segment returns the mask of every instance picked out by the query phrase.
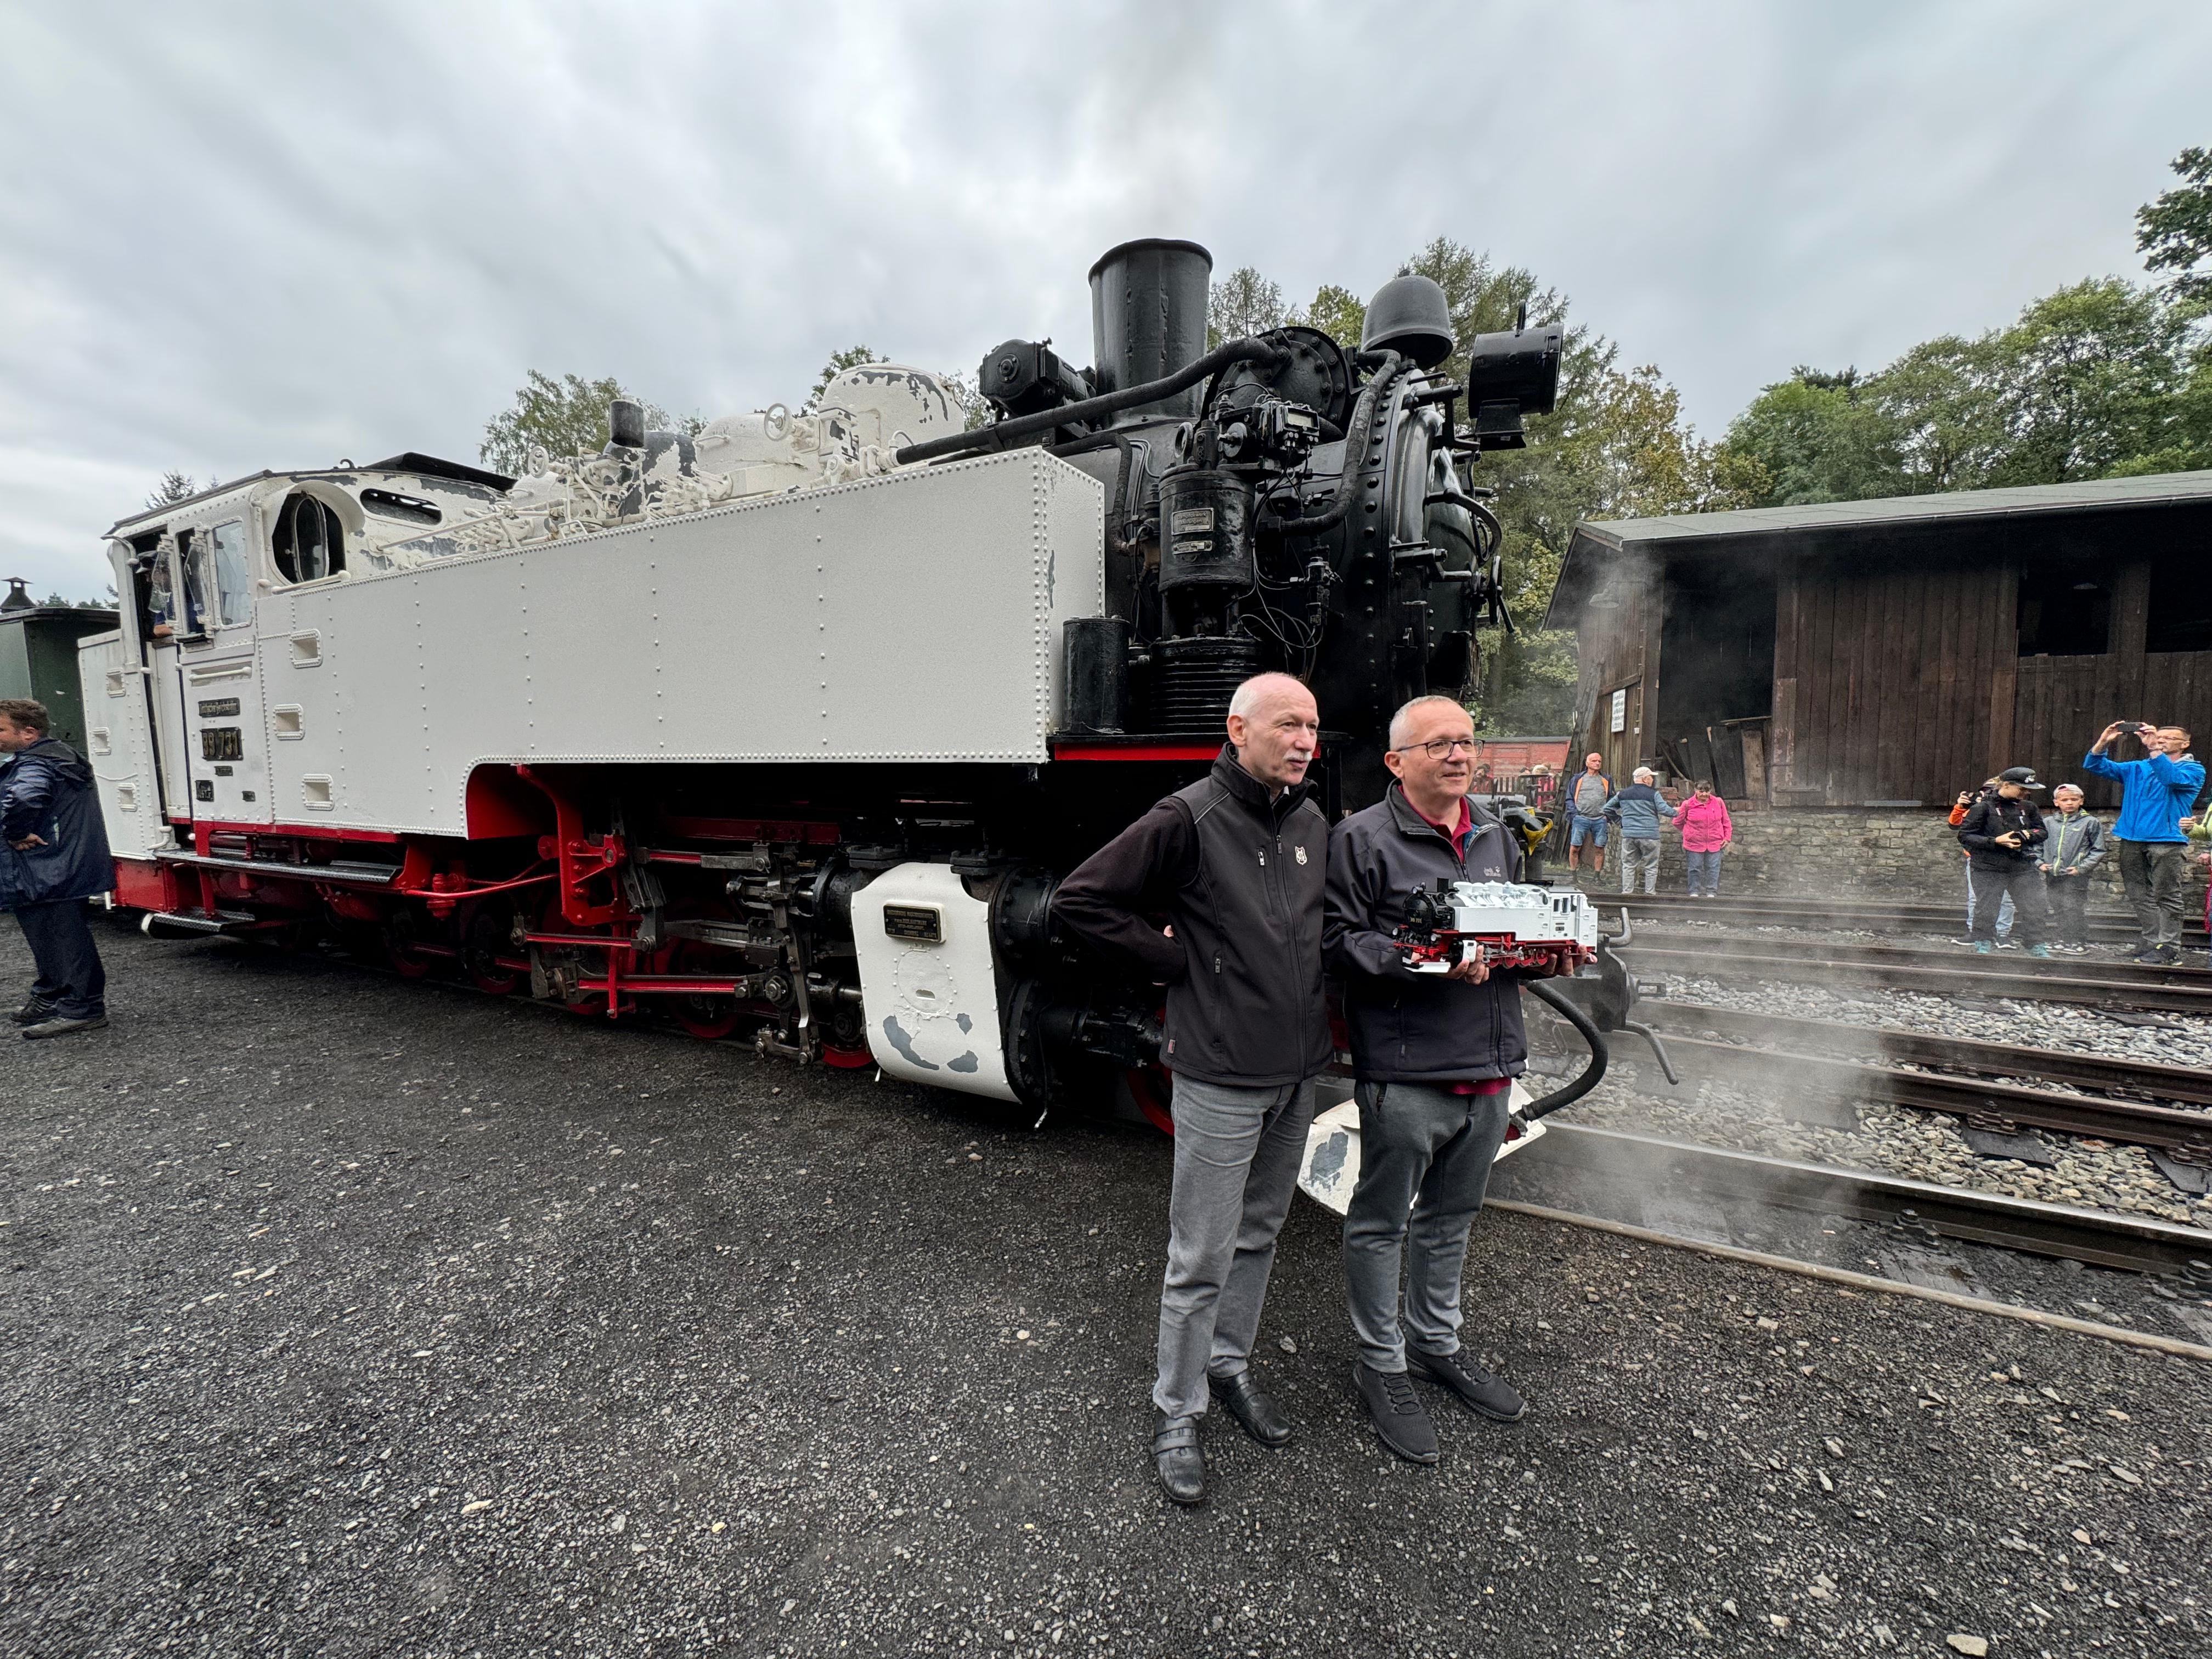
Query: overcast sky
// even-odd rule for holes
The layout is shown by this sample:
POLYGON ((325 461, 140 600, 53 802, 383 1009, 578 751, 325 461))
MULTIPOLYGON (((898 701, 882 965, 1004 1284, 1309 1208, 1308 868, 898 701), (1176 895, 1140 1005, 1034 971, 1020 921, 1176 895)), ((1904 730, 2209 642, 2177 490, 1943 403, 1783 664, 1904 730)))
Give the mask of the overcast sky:
POLYGON ((2000 325, 2032 297, 2088 274, 2139 274, 2131 220, 2185 145, 2212 143, 2212 4, 2180 3, 1483 4, 823 5, 427 3, 132 5, 0 0, 0 572, 82 596, 104 589, 99 535, 173 466, 202 479, 417 449, 473 461, 482 429, 531 368, 615 376, 671 410, 713 415, 802 398, 828 352, 856 341, 922 367, 968 369, 1001 338, 1052 335, 1078 363, 1090 362, 1086 269, 1109 245, 1139 234, 1190 237, 1212 248, 1218 274, 1251 263, 1302 299, 1323 280, 1370 292, 1408 252, 1442 234, 1535 270, 1634 363, 1657 363, 1709 436, 1794 363, 1877 365, 1922 337, 2000 325))

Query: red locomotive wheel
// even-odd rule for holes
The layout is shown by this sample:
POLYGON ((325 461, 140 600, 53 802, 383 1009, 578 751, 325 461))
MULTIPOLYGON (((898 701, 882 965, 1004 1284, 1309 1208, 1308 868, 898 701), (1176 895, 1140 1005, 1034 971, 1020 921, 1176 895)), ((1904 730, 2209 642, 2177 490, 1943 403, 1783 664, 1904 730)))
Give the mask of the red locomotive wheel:
POLYGON ((405 908, 396 911, 386 920, 381 936, 388 963, 402 977, 416 980, 428 975, 436 964, 437 958, 417 950, 421 927, 414 914, 405 908))
POLYGON ((509 937, 510 917, 507 912, 481 908, 470 915, 462 931, 464 969, 471 985, 486 994, 502 997, 513 994, 520 984, 521 974, 499 962, 501 954, 513 948, 509 937))
POLYGON ((1153 1065, 1127 1069, 1121 1074, 1131 1097, 1147 1120, 1163 1133, 1173 1136, 1174 1125, 1170 1109, 1172 1076, 1164 1068, 1153 1065))
MULTIPOLYGON (((731 1036, 743 1018, 741 1007, 734 996, 701 994, 674 996, 665 1000, 669 1013, 687 1033, 703 1041, 716 1041, 731 1036)), ((683 941, 672 956, 669 971, 678 974, 696 973, 705 975, 713 973, 719 960, 714 952, 695 941, 683 941)))

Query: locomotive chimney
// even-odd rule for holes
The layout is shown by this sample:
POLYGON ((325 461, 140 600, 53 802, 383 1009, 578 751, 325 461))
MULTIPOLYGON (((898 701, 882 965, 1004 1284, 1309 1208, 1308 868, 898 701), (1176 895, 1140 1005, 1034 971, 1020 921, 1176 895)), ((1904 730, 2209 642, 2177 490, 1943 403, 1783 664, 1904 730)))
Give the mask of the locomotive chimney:
MULTIPOLYGON (((1149 239, 1124 243, 1109 251, 1091 268, 1096 386, 1102 394, 1165 378, 1181 370, 1206 353, 1210 254, 1204 247, 1189 241, 1149 239)), ((1114 417, 1115 424, 1196 416, 1203 387, 1194 386, 1158 402, 1121 411, 1114 417)))

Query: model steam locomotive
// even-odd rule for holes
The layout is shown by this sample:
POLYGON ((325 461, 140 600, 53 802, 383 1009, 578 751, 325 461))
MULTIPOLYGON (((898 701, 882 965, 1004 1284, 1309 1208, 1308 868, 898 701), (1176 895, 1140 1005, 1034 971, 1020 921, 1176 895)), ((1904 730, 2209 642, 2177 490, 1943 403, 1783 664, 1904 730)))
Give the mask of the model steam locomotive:
POLYGON ((1300 326, 1205 349, 1209 255, 1191 242, 1144 240, 1114 248, 1091 269, 1095 363, 1079 371, 1042 343, 1013 339, 984 357, 979 380, 997 418, 971 431, 936 376, 883 363, 846 371, 803 413, 775 405, 685 434, 647 430, 636 406, 617 404, 603 453, 532 459, 520 479, 419 455, 247 477, 119 523, 109 534, 123 626, 82 646, 88 732, 123 902, 157 931, 330 937, 412 974, 443 971, 611 1017, 658 1007, 702 1037, 750 1032, 759 1050, 1044 1106, 1094 1097, 1152 1057, 1152 997, 1072 957, 1048 920, 1057 877, 1212 757, 1233 686, 1270 667, 1308 678, 1325 720, 1322 786, 1337 808, 1377 798, 1383 728, 1402 701, 1469 679, 1474 629, 1500 617, 1498 523, 1465 472, 1484 451, 1522 443, 1522 416, 1553 407, 1561 337, 1545 326, 1476 337, 1463 384, 1439 374, 1455 346, 1441 290, 1401 276, 1374 296, 1358 351, 1300 326))

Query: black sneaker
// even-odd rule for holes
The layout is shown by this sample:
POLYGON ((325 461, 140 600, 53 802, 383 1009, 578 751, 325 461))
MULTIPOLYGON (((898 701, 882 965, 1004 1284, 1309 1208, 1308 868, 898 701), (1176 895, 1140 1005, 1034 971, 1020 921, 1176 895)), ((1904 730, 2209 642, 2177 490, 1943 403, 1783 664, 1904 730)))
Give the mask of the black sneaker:
POLYGON ((56 1005, 35 998, 29 1000, 11 1015, 12 1022, 21 1027, 43 1023, 53 1017, 56 1005))
POLYGON ((2179 945, 2159 945, 2154 954, 2155 965, 2179 966, 2183 959, 2179 945))
POLYGON ((1355 1386, 1385 1447, 1401 1458, 1419 1465, 1433 1465, 1439 1460, 1439 1447, 1434 1427, 1405 1372, 1380 1372, 1359 1360, 1354 1369, 1355 1386))
POLYGON ((1501 1379, 1471 1363, 1463 1349, 1447 1354, 1431 1354, 1408 1348, 1407 1357, 1409 1373, 1449 1389, 1472 1410, 1498 1423, 1517 1422, 1525 1413, 1526 1403, 1517 1391, 1501 1379))
POLYGON ((20 1034, 23 1040, 38 1040, 104 1029, 109 1024, 104 1013, 82 1018, 50 1017, 40 1023, 26 1026, 20 1034))

